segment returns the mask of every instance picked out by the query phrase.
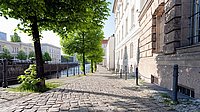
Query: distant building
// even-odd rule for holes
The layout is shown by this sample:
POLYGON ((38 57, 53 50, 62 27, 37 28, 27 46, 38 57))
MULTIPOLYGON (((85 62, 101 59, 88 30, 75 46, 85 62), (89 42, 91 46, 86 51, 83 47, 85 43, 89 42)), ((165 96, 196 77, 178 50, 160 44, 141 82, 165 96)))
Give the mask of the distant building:
POLYGON ((106 40, 105 38, 102 42, 102 47, 104 51, 104 53, 102 65, 105 67, 107 63, 107 58, 106 60, 107 54, 107 50, 106 49, 108 42, 107 38, 106 40))
MULTIPOLYGON (((19 50, 23 50, 28 56, 30 52, 35 50, 34 49, 34 48, 32 44, 30 43, 15 42, 11 42, 2 40, 0 40, 0 53, 4 52, 3 51, 3 47, 6 47, 14 57, 15 59, 17 55, 19 51, 19 50)), ((49 53, 51 58, 52 58, 52 61, 48 62, 51 63, 60 63, 61 61, 61 48, 54 46, 50 44, 42 43, 41 45, 42 53, 47 52, 49 53)))
POLYGON ((107 52, 106 50, 107 54, 106 52, 107 56, 106 55, 107 59, 106 57, 107 61, 107 62, 106 66, 108 70, 115 70, 115 39, 114 35, 113 35, 108 38, 107 48, 106 46, 107 52))
POLYGON ((7 40, 7 34, 3 32, 0 32, 0 40, 8 41, 7 40))
MULTIPOLYGON (((131 73, 134 72, 134 71, 138 64, 138 59, 137 57, 138 53, 138 49, 139 29, 138 17, 139 13, 140 5, 138 1, 137 2, 132 0, 114 0, 113 11, 113 12, 115 15, 115 68, 116 70, 120 70, 127 71, 131 73)), ((141 0, 139 1, 143 1, 145 0, 141 0)))
POLYGON ((41 47, 43 53, 48 52, 50 56, 52 59, 53 60, 49 63, 60 63, 61 61, 61 48, 55 46, 50 44, 44 43, 43 44, 42 42, 41 47))

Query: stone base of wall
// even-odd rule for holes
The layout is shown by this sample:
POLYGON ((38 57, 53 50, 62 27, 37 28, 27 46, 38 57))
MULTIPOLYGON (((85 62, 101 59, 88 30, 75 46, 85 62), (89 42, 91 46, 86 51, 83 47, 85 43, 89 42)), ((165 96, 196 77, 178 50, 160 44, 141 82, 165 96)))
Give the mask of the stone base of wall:
POLYGON ((139 68, 139 72, 140 74, 146 76, 141 78, 145 79, 145 81, 150 82, 151 82, 151 75, 153 75, 158 78, 158 85, 159 85, 165 88, 172 90, 173 70, 174 63, 179 65, 179 79, 178 77, 179 82, 178 84, 189 89, 194 90, 195 94, 195 98, 200 98, 200 52, 190 53, 185 52, 186 51, 186 48, 183 49, 177 49, 179 50, 179 53, 182 51, 180 50, 184 50, 184 52, 185 53, 170 55, 159 55, 148 58, 141 58, 140 61, 139 68))

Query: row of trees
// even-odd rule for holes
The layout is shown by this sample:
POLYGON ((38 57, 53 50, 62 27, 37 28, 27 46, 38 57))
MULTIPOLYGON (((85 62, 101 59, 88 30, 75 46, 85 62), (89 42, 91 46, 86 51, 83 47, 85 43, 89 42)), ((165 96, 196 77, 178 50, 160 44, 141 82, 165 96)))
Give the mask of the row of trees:
MULTIPOLYGON (((28 55, 22 50, 19 50, 18 54, 17 54, 16 58, 20 60, 27 60, 28 59, 35 60, 35 53, 32 51, 30 51, 28 55)), ((0 59, 12 59, 15 57, 13 56, 12 55, 7 48, 4 47, 3 49, 3 53, 0 54, 0 59)), ((51 61, 52 60, 48 52, 46 52, 43 54, 43 58, 44 62, 49 61, 51 61)))
MULTIPOLYGON (((29 35, 33 37, 34 46, 35 50, 36 58, 36 64, 37 78, 41 79, 40 83, 37 83, 38 87, 43 87, 45 86, 43 61, 40 42, 40 33, 45 30, 51 30, 58 34, 62 39, 67 39, 69 34, 79 34, 82 38, 82 44, 85 45, 85 38, 87 33, 90 29, 91 26, 102 27, 103 26, 103 22, 109 14, 109 10, 108 7, 109 3, 104 0, 0 0, 0 11, 1 15, 7 18, 10 17, 21 21, 17 28, 23 31, 29 35)), ((84 58, 85 56, 85 46, 82 54, 84 58)), ((85 57, 82 61, 85 62, 85 57)))

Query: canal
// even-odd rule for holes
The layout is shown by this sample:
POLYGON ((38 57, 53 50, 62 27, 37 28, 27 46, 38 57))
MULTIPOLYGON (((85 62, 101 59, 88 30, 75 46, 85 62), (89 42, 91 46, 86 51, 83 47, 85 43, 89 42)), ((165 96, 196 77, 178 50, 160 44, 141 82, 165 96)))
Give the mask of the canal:
MULTIPOLYGON (((83 74, 83 71, 82 71, 80 66, 75 66, 77 67, 69 68, 68 71, 68 76, 78 75, 79 74, 83 74)), ((62 70, 60 73, 60 76, 63 77, 67 77, 67 68, 66 70, 62 70)), ((85 64, 86 73, 89 73, 90 71, 90 66, 92 65, 88 64, 85 64)))

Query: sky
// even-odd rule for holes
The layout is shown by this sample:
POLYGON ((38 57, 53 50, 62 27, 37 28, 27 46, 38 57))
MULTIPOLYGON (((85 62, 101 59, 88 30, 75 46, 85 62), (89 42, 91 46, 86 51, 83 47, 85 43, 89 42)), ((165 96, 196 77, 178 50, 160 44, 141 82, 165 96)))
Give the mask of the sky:
MULTIPOLYGON (((20 23, 20 21, 10 18, 8 19, 3 18, 5 17, 0 17, 0 32, 8 33, 7 34, 7 40, 10 41, 10 35, 13 35, 14 34, 14 30, 17 26, 18 23, 20 23)), ((112 3, 109 5, 110 13, 110 17, 109 15, 108 20, 105 21, 105 24, 103 29, 104 33, 104 37, 107 38, 113 34, 114 32, 114 14, 112 13, 112 9, 114 0, 107 0, 107 1, 112 3)), ((43 39, 42 37, 41 43, 46 43, 54 45, 58 47, 62 47, 60 45, 60 39, 56 34, 51 31, 46 31, 42 32, 43 39)), ((32 38, 26 34, 20 31, 17 31, 18 35, 21 37, 21 41, 25 43, 30 43, 32 42, 32 38)))

